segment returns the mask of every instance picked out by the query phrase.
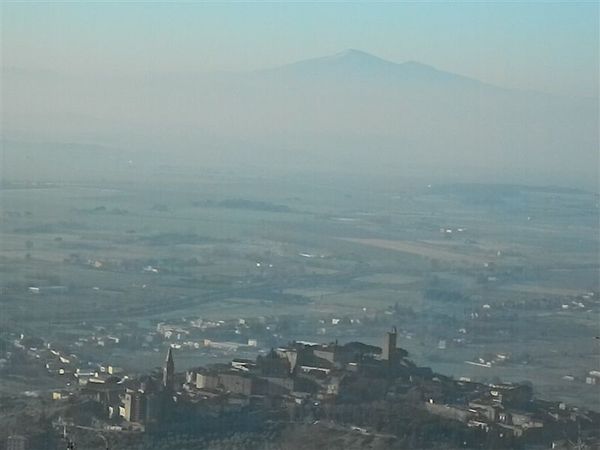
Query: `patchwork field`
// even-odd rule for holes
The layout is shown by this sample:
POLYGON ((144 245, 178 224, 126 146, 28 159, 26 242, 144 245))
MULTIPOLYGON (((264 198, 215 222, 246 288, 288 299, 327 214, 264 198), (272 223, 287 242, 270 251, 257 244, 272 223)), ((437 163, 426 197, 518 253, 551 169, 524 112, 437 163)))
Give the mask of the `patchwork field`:
MULTIPOLYGON (((532 380, 541 395, 560 397, 572 402, 596 407, 597 387, 584 383, 587 372, 600 369, 597 335, 600 314, 597 223, 590 211, 597 211, 597 196, 586 192, 486 185, 429 189, 424 183, 406 181, 396 187, 386 181, 357 183, 341 179, 317 181, 299 176, 264 177, 171 169, 172 182, 158 185, 138 179, 134 184, 125 181, 36 184, 20 181, 0 188, 0 335, 7 342, 24 333, 64 347, 88 361, 112 361, 133 370, 156 365, 168 343, 193 342, 181 350, 183 366, 231 358, 231 354, 192 346, 206 339, 244 344, 251 338, 259 342, 253 354, 297 338, 319 342, 361 340, 379 345, 382 332, 394 325, 401 331, 400 345, 407 348, 415 361, 451 375, 480 379, 532 380), (174 341, 157 333, 158 323, 173 323, 175 327, 188 327, 192 319, 219 323, 174 341), (124 344, 110 347, 95 343, 107 336, 119 336, 124 344), (488 368, 464 363, 481 359, 492 364, 488 368), (485 203, 476 199, 484 191, 485 203)), ((8 372, 0 375, 5 382, 36 385, 34 374, 16 379, 8 372)))

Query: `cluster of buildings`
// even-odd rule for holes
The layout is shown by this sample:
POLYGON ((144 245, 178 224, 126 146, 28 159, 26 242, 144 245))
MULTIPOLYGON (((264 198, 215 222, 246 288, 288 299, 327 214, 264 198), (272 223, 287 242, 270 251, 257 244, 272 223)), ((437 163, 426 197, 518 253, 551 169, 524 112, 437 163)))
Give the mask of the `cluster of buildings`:
MULTIPOLYGON (((533 430, 539 430, 544 427, 549 417, 544 417, 549 411, 542 412, 539 408, 540 404, 534 403, 532 387, 524 384, 494 384, 486 386, 478 385, 471 386, 471 395, 466 397, 464 401, 455 403, 437 402, 432 398, 425 403, 425 407, 430 413, 465 423, 468 427, 475 428, 488 432, 494 429, 502 435, 520 437, 524 434, 533 430)), ((463 387, 469 387, 469 382, 457 382, 463 387)), ((566 411, 566 405, 562 404, 562 409, 566 411)), ((560 419, 557 415, 554 419, 560 419)))
MULTIPOLYGON (((104 405, 106 411, 105 426, 113 430, 146 430, 156 427, 168 427, 171 421, 211 414, 215 416, 226 413, 256 411, 266 414, 285 412, 287 420, 313 420, 326 417, 332 420, 345 420, 336 411, 348 405, 389 404, 390 410, 399 405, 406 404, 435 416, 462 423, 466 428, 508 439, 549 439, 559 430, 600 424, 600 418, 592 413, 569 407, 563 403, 546 402, 534 399, 532 387, 525 384, 495 384, 489 385, 454 379, 433 373, 430 368, 417 366, 407 358, 407 352, 397 346, 397 332, 395 328, 385 334, 382 348, 358 342, 321 344, 297 340, 254 359, 234 359, 228 364, 218 364, 190 369, 183 373, 176 373, 173 348, 169 348, 162 372, 157 372, 134 379, 113 377, 104 383, 88 383, 80 393, 104 405)), ((368 423, 353 423, 358 426, 368 430, 368 423)))
POLYGON ((403 359, 406 354, 403 350, 396 347, 396 330, 389 333, 383 349, 357 342, 340 345, 338 343, 320 344, 302 341, 291 342, 288 346, 271 349, 269 353, 254 360, 242 359, 233 359, 230 364, 220 364, 207 368, 200 367, 187 371, 183 389, 190 397, 207 399, 222 395, 247 397, 247 401, 262 401, 261 397, 278 397, 283 402, 302 404, 308 399, 323 400, 336 395, 339 391, 340 384, 345 373, 358 373, 360 369, 370 365, 381 369, 390 365, 392 361, 403 359))
MULTIPOLYGON (((112 377, 124 375, 123 368, 107 363, 97 363, 85 362, 77 355, 64 348, 45 342, 40 339, 35 339, 39 341, 34 347, 27 344, 27 339, 22 335, 12 342, 15 348, 24 352, 31 358, 42 364, 49 375, 60 377, 64 378, 66 387, 73 385, 87 385, 88 383, 103 384, 112 377)), ((52 395, 53 399, 58 400, 64 398, 73 392, 65 389, 55 391, 52 395)))
MULTIPOLYGON (((379 424, 392 420, 394 408, 404 405, 447 420, 461 423, 466 430, 507 439, 530 439, 547 441, 559 431, 572 430, 576 427, 600 425, 599 415, 556 402, 546 402, 534 399, 532 387, 525 384, 483 384, 464 379, 457 380, 434 373, 429 367, 419 367, 410 360, 406 351, 397 345, 398 333, 395 327, 385 334, 381 347, 355 342, 341 344, 336 341, 324 344, 304 341, 294 341, 261 354, 255 359, 234 358, 228 363, 220 363, 176 372, 175 357, 179 342, 185 342, 185 332, 179 340, 174 334, 184 331, 161 323, 157 328, 159 334, 173 333, 162 370, 139 376, 128 375, 120 368, 106 363, 87 367, 73 354, 47 344, 25 348, 23 337, 14 343, 44 362, 48 371, 71 381, 67 389, 53 393, 53 399, 89 400, 101 405, 104 413, 91 425, 103 430, 119 431, 167 429, 180 422, 209 423, 205 417, 216 418, 228 413, 246 417, 249 411, 262 415, 266 419, 300 421, 325 419, 366 430, 377 427, 364 416, 357 422, 349 422, 346 408, 353 409, 385 404, 388 412, 377 411, 379 424)), ((600 378, 597 372, 591 371, 586 381, 592 385, 600 378)), ((208 340, 202 345, 219 347, 228 343, 208 340)))
POLYGON ((103 422, 104 428, 112 430, 120 430, 127 429, 143 431, 146 425, 159 423, 165 416, 165 412, 171 410, 176 398, 176 379, 172 348, 169 348, 162 373, 146 375, 137 378, 108 374, 104 376, 97 374, 81 387, 78 394, 80 397, 90 399, 103 405, 105 412, 105 416, 100 418, 103 422))
POLYGON ((358 376, 365 371, 384 374, 396 367, 415 367, 405 358, 408 353, 396 346, 397 333, 395 329, 386 335, 386 339, 382 348, 354 342, 343 345, 337 343, 321 344, 300 341, 291 343, 285 347, 275 348, 263 356, 259 356, 254 360, 234 358, 230 364, 218 364, 190 369, 185 373, 175 373, 173 347, 169 347, 162 374, 154 373, 137 378, 121 377, 116 374, 94 374, 80 390, 81 395, 100 403, 105 407, 107 423, 112 428, 141 430, 159 424, 179 408, 192 406, 197 409, 228 408, 288 406, 310 404, 328 400, 338 395, 346 373, 358 376))

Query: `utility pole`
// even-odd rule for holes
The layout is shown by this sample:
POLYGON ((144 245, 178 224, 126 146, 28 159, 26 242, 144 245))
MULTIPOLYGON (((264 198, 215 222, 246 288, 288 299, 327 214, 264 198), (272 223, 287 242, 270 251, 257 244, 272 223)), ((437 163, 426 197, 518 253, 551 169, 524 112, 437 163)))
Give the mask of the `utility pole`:
POLYGON ((67 426, 65 423, 63 426, 63 438, 65 439, 66 443, 66 450, 75 450, 76 448, 74 441, 71 440, 68 435, 67 430, 67 426))

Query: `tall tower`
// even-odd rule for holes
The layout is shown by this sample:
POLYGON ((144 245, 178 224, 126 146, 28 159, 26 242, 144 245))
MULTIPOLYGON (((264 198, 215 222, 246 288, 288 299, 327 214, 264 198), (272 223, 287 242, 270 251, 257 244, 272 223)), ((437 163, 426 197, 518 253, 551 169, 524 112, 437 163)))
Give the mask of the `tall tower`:
POLYGON ((397 330, 394 326, 391 331, 386 333, 383 344, 382 353, 382 357, 381 355, 382 360, 392 361, 396 352, 397 334, 397 330))
POLYGON ((172 351, 172 347, 169 347, 163 371, 163 387, 165 390, 172 391, 174 390, 174 373, 175 373, 173 356, 172 351))

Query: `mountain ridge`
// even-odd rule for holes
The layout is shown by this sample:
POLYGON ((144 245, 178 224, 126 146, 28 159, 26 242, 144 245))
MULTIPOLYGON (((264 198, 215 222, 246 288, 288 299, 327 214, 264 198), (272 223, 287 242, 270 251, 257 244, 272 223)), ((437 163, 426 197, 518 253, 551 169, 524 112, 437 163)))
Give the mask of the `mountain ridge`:
POLYGON ((364 51, 350 48, 334 54, 306 59, 265 69, 260 69, 250 72, 257 75, 290 76, 299 78, 306 77, 313 78, 320 76, 338 78, 375 78, 416 82, 435 82, 439 83, 448 82, 458 83, 466 86, 479 87, 485 86, 497 89, 505 89, 470 77, 439 69, 431 65, 413 60, 409 60, 402 62, 396 62, 388 60, 364 51))

